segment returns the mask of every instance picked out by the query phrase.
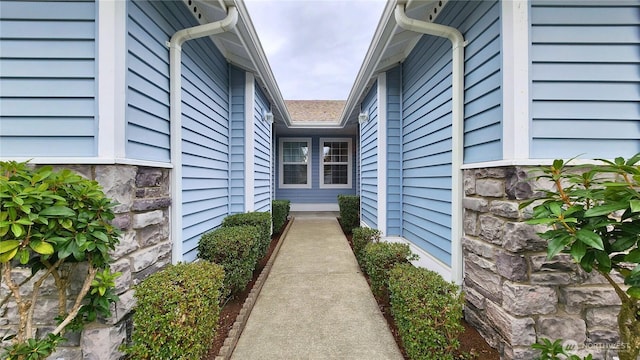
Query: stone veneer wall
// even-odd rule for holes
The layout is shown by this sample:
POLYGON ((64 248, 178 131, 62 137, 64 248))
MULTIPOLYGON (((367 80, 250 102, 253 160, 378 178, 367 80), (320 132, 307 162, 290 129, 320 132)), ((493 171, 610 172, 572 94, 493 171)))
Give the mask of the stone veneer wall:
POLYGON ((595 359, 612 359, 616 352, 611 349, 619 341, 616 318, 620 302, 614 291, 599 274, 587 274, 565 254, 546 261, 546 241, 539 238, 536 233, 545 229, 523 223, 531 212, 531 207, 518 211, 519 204, 534 195, 534 190, 550 186, 544 183, 535 183, 527 173, 531 168, 512 166, 507 167, 464 170, 464 228, 463 251, 465 271, 464 290, 466 298, 465 319, 477 328, 490 345, 498 349, 502 359, 516 359, 529 360, 537 357, 529 346, 541 338, 574 340, 581 349, 578 354, 592 353, 595 359))
MULTIPOLYGON (((117 293, 120 298, 112 311, 112 317, 103 321, 98 321, 87 325, 81 334, 68 334, 68 341, 63 343, 49 359, 81 360, 109 360, 122 358, 123 354, 118 351, 118 347, 126 340, 130 326, 130 312, 135 303, 133 286, 171 262, 171 242, 169 236, 169 208, 170 204, 169 169, 154 168, 123 165, 61 165, 54 168, 69 168, 90 179, 94 179, 102 185, 106 195, 119 203, 115 209, 116 217, 113 223, 123 231, 120 243, 112 254, 112 271, 123 273, 117 280, 117 293)), ((38 332, 52 330, 52 324, 43 325, 44 321, 54 318, 57 308, 57 302, 54 288, 42 288, 42 294, 41 301, 35 314, 38 332)), ((0 310, 0 331, 3 332, 17 322, 17 312, 14 304, 11 302, 0 310)))

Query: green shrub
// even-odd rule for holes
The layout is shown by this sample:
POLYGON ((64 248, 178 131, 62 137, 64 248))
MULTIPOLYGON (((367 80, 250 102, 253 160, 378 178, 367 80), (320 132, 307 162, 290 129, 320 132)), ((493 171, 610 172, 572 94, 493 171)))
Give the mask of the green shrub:
POLYGON ((222 227, 229 227, 247 225, 255 226, 259 229, 260 233, 257 244, 258 254, 258 259, 259 259, 266 255, 271 241, 271 214, 268 212, 248 212, 250 213, 245 213, 230 215, 225 218, 222 223, 222 227))
POLYGON ((290 200, 272 200, 272 215, 273 233, 277 234, 281 232, 284 225, 285 224, 290 211, 290 200))
POLYGON ((132 344, 122 348, 133 359, 200 359, 206 353, 215 334, 220 311, 219 302, 219 290, 223 283, 224 272, 221 266, 205 261, 193 263, 172 265, 152 275, 140 283, 136 288, 135 296, 137 300, 133 320, 132 344))
POLYGON ((376 296, 386 296, 388 289, 389 270, 393 268, 396 264, 402 263, 406 263, 417 258, 417 255, 411 253, 409 245, 400 243, 377 242, 367 244, 364 249, 362 257, 363 261, 363 267, 370 279, 372 291, 376 296))
POLYGON ((198 245, 198 257, 200 258, 223 266, 225 273, 223 290, 221 292, 221 301, 229 296, 243 291, 251 279, 258 260, 258 256, 256 244, 260 235, 258 229, 254 226, 244 226, 222 227, 208 233, 203 234, 198 245))
POLYGON ((361 267, 363 267, 363 251, 366 245, 370 243, 379 241, 380 237, 380 231, 376 229, 362 227, 358 227, 353 229, 353 236, 352 240, 353 244, 353 250, 357 260, 361 267))
POLYGON ((353 195, 338 195, 338 202, 340 214, 340 220, 342 228, 345 233, 351 233, 353 229, 359 226, 360 210, 360 200, 359 196, 353 195))
POLYGON ((408 357, 413 360, 435 360, 454 359, 454 352, 459 346, 458 336, 462 333, 463 329, 461 322, 464 299, 457 286, 444 280, 440 275, 435 272, 422 268, 415 267, 410 264, 398 264, 390 271, 389 284, 391 311, 408 357))

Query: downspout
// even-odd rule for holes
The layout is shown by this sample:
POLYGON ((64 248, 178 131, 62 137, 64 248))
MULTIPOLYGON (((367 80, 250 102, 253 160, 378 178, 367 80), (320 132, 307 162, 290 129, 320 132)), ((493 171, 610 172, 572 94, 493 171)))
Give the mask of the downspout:
POLYGON ((168 44, 170 48, 170 138, 172 170, 171 175, 171 194, 172 198, 171 215, 172 262, 176 263, 183 260, 182 239, 182 151, 181 142, 182 138, 181 95, 182 83, 181 79, 182 53, 182 45, 187 41, 234 30, 238 19, 238 13, 236 7, 230 6, 226 17, 219 21, 180 30, 175 33, 168 44))
POLYGON ((464 109, 464 51, 465 41, 460 31, 453 27, 412 19, 406 16, 404 5, 398 4, 394 12, 396 23, 403 29, 423 34, 447 38, 452 42, 452 200, 452 260, 451 265, 452 279, 456 284, 461 284, 463 279, 463 267, 461 245, 461 241, 463 234, 463 216, 462 211, 463 189, 462 172, 461 167, 463 163, 464 109))

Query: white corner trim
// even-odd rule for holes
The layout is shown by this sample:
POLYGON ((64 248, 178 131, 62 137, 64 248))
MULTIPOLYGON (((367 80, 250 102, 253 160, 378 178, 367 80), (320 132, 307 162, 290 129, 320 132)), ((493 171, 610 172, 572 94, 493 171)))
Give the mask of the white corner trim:
POLYGON ((409 245, 412 252, 418 255, 419 259, 412 262, 412 264, 419 267, 423 267, 438 273, 447 281, 452 281, 459 285, 461 284, 455 277, 451 267, 448 266, 411 242, 401 237, 394 236, 396 237, 383 237, 382 240, 393 243, 404 243, 409 245))
POLYGON ((503 159, 528 159, 530 155, 530 132, 529 69, 529 37, 528 0, 512 0, 502 2, 503 68, 503 137, 503 159))
POLYGON ((244 193, 245 201, 245 212, 253 212, 255 208, 255 135, 255 78, 252 73, 246 72, 245 83, 245 157, 244 155, 245 189, 244 193))
POLYGON ((387 231, 387 141, 387 81, 386 72, 378 74, 377 81, 377 108, 378 114, 377 121, 377 154, 378 158, 377 209, 377 217, 378 229, 384 237, 387 231))
POLYGON ((126 77, 126 22, 127 18, 126 1, 99 1, 97 18, 97 90, 98 94, 97 98, 98 146, 97 151, 99 157, 112 158, 125 158, 125 127, 126 101, 125 97, 126 77))

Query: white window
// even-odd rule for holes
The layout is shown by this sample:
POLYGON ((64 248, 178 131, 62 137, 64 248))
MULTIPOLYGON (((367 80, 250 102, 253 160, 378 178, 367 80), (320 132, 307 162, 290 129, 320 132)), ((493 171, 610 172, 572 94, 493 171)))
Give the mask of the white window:
POLYGON ((281 188, 311 188, 311 138, 281 138, 279 142, 280 151, 279 184, 281 188))
POLYGON ((352 188, 352 143, 351 139, 339 138, 320 138, 320 152, 321 156, 320 171, 320 188, 352 188))

